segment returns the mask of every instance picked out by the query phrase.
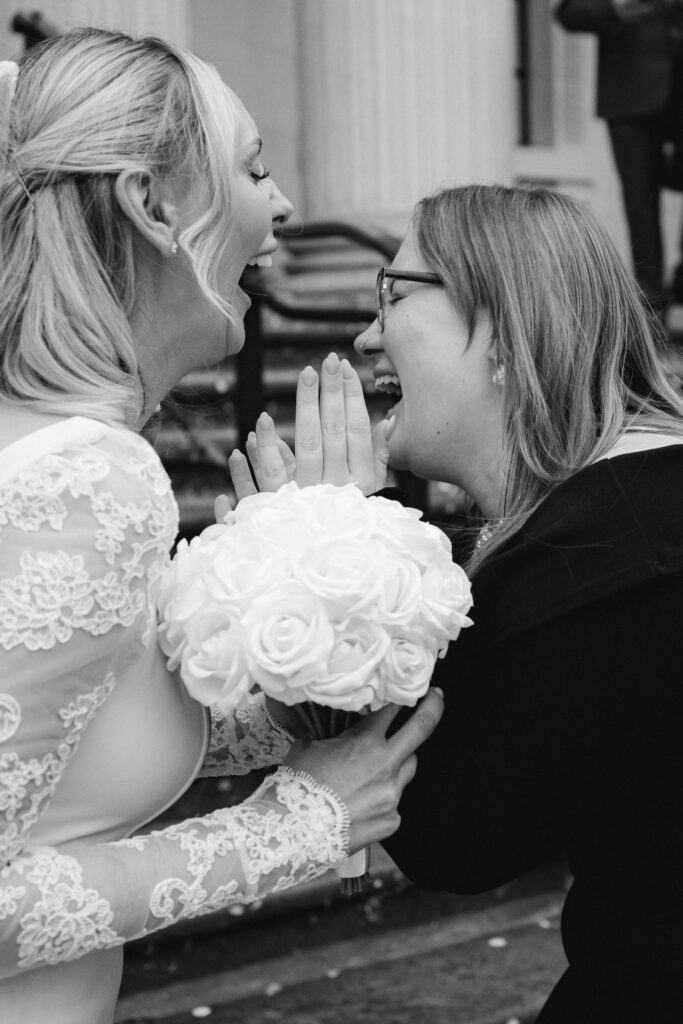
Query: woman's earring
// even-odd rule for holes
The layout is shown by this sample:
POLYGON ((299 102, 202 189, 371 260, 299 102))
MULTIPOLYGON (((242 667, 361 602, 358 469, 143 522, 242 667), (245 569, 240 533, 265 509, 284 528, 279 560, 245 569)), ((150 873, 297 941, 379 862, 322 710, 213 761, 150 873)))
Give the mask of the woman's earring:
POLYGON ((179 247, 177 241, 172 241, 169 246, 168 255, 170 256, 177 255, 179 247))
POLYGON ((505 382, 505 369, 504 365, 499 363, 497 366, 492 378, 493 383, 497 386, 503 386, 505 382))

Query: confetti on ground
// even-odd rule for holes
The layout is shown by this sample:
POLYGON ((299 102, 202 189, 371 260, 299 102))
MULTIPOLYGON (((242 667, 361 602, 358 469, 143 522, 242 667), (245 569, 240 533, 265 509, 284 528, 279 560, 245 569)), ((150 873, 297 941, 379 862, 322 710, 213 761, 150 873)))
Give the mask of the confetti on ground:
POLYGON ((282 985, 278 983, 274 982, 267 985, 264 991, 264 994, 269 997, 279 994, 282 990, 282 985))
POLYGON ((489 947, 496 948, 502 948, 508 945, 506 938, 498 936, 495 936, 488 940, 489 947))
POLYGON ((326 977, 331 978, 329 979, 334 979, 338 977, 340 973, 340 969, 330 969, 325 972, 326 977))
POLYGON ((213 1012, 212 1008, 208 1006, 196 1006, 191 1011, 191 1016, 197 1018, 205 1018, 210 1016, 213 1012))

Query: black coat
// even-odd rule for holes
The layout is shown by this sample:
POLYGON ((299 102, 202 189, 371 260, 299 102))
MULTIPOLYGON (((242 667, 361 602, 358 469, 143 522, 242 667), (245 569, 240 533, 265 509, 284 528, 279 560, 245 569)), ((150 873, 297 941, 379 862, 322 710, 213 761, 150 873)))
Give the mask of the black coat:
POLYGON ((683 444, 596 462, 557 487, 506 545, 483 564, 473 583, 473 627, 463 631, 435 670, 433 682, 445 690, 446 712, 433 737, 418 751, 418 773, 403 795, 400 830, 384 844, 405 875, 423 887, 459 893, 489 891, 563 851, 575 878, 563 911, 563 939, 570 967, 543 1012, 538 1024, 671 1024, 683 1021, 683 444))
POLYGON ((615 14, 610 0, 561 0, 555 11, 557 19, 566 30, 597 33, 599 42, 597 89, 597 115, 603 118, 638 116, 663 112, 671 95, 674 67, 679 49, 671 36, 679 31, 681 16, 670 19, 658 18, 623 23, 615 14))

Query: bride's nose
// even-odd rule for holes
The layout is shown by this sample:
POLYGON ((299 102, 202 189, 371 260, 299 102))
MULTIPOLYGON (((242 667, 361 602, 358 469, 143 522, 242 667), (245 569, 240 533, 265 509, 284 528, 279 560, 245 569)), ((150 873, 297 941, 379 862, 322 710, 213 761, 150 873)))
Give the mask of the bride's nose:
POLYGON ((376 318, 362 333, 358 335, 354 342, 354 348, 357 353, 361 355, 371 356, 374 352, 378 351, 382 348, 381 337, 378 320, 376 318))

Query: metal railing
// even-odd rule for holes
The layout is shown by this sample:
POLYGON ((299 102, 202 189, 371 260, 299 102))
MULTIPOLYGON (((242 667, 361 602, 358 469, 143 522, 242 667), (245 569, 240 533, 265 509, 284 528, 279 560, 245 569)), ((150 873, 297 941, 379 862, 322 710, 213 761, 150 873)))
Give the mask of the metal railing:
MULTIPOLYGON (((252 305, 245 318, 247 343, 238 356, 238 382, 236 405, 239 443, 242 448, 248 434, 265 404, 264 374, 263 369, 265 352, 274 341, 264 323, 264 310, 268 309, 286 320, 327 324, 368 324, 375 318, 375 307, 357 307, 347 304, 337 305, 329 303, 291 302, 274 292, 263 288, 263 280, 258 274, 247 271, 243 282, 252 299, 252 305)), ((390 263, 400 245, 398 240, 386 235, 372 232, 357 225, 341 221, 330 220, 316 222, 306 225, 292 238, 296 241, 305 240, 341 238, 376 252, 390 263)), ((277 333, 277 345, 311 346, 311 334, 294 330, 285 334, 277 333)), ((326 335, 327 345, 332 340, 326 335)))

